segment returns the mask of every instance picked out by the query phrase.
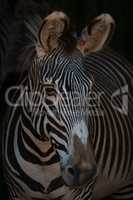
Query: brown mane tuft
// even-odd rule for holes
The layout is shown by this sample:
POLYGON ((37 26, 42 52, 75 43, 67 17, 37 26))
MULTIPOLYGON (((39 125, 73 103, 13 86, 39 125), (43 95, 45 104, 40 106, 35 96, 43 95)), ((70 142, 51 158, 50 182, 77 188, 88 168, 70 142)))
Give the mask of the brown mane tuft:
POLYGON ((61 43, 64 47, 68 53, 74 50, 74 47, 75 49, 77 45, 77 41, 73 34, 74 30, 73 32, 73 28, 71 24, 69 28, 69 29, 64 30, 64 32, 62 36, 60 37, 60 41, 61 43))

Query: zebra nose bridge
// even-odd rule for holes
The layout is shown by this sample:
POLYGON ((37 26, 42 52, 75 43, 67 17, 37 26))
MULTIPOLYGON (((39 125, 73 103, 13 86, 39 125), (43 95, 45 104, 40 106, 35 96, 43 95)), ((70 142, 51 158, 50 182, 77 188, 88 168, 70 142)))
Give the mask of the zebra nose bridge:
POLYGON ((88 130, 88 128, 84 120, 82 120, 79 122, 74 124, 72 131, 72 138, 74 146, 76 146, 77 143, 79 145, 82 144, 85 146, 87 145, 87 141, 89 133, 88 130))
POLYGON ((82 121, 79 123, 75 124, 74 128, 72 130, 71 140, 70 144, 68 148, 68 154, 65 154, 62 158, 61 166, 61 170, 62 176, 67 185, 79 185, 83 183, 85 183, 90 179, 96 176, 96 168, 94 164, 94 162, 92 162, 90 151, 89 152, 87 147, 88 143, 88 131, 87 127, 83 121, 82 121))
POLYGON ((80 162, 80 160, 87 158, 87 147, 88 133, 88 129, 84 121, 83 120, 78 123, 76 123, 73 127, 72 131, 72 135, 71 148, 70 147, 71 151, 71 152, 73 156, 74 163, 76 163, 80 162))
POLYGON ((63 177, 65 182, 69 185, 79 185, 83 183, 85 183, 96 175, 96 167, 93 162, 92 163, 90 158, 89 160, 89 152, 87 152, 87 147, 86 149, 87 141, 85 143, 80 139, 78 135, 75 134, 73 137, 72 147, 70 148, 71 150, 68 154, 63 157, 62 174, 63 177))

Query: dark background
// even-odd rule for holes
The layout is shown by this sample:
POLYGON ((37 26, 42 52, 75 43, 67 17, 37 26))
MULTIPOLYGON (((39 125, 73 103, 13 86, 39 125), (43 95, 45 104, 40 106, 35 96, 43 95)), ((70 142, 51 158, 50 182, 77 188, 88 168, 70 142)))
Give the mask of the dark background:
MULTIPOLYGON (((39 13, 40 11, 42 16, 44 11, 48 9, 53 10, 58 9, 62 9, 70 16, 72 20, 75 25, 75 28, 79 33, 86 24, 88 22, 98 15, 102 13, 110 13, 114 18, 116 22, 116 28, 115 33, 112 40, 110 44, 111 47, 122 55, 126 58, 132 63, 133 63, 133 13, 132 0, 77 0, 46 0, 48 1, 42 0, 26 0, 23 4, 23 12, 25 9, 25 5, 29 3, 26 3, 32 1, 37 5, 39 4, 42 5, 42 2, 46 2, 46 8, 41 10, 38 7, 39 13)), ((19 0, 5 0, 0 0, 0 19, 4 17, 10 18, 14 15, 16 7, 16 3, 17 4, 19 0)), ((6 199, 6 194, 7 194, 3 180, 0 176, 0 198, 2 199, 6 199)), ((20 0, 21 1, 24 2, 24 0, 20 0)), ((29 6, 30 7, 30 3, 29 6)))

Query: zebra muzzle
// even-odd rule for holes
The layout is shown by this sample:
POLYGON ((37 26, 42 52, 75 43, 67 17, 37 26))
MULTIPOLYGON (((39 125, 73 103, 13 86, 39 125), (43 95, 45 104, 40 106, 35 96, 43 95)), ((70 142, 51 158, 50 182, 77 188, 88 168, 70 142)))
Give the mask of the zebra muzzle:
POLYGON ((64 166, 63 164, 61 167, 61 171, 62 177, 63 178, 66 185, 71 187, 80 186, 88 182, 96 177, 96 165, 91 165, 87 163, 82 163, 82 165, 80 164, 75 165, 73 162, 72 156, 71 155, 69 156, 68 154, 67 161, 64 166))

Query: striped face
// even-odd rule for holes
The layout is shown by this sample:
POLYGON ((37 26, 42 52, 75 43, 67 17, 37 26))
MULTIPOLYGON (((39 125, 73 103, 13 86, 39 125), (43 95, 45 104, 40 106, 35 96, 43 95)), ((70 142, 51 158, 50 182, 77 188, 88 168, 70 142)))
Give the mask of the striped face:
MULTIPOLYGON (((59 48, 58 50, 54 50, 50 55, 45 57, 41 59, 39 64, 40 70, 40 75, 41 83, 44 88, 44 93, 45 101, 44 105, 47 112, 53 114, 53 118, 57 120, 57 122, 63 125, 66 133, 67 134, 63 136, 67 138, 66 139, 66 146, 71 144, 72 137, 76 134, 80 138, 83 143, 87 143, 88 130, 87 126, 88 120, 88 100, 91 84, 90 80, 86 73, 83 61, 83 56, 79 50, 75 49, 72 53, 68 54, 65 52, 64 48, 59 48), (67 137, 70 137, 69 141, 68 142, 67 137)), ((66 151, 68 151, 67 149, 66 147, 66 151)))
MULTIPOLYGON (((68 53, 62 46, 60 48, 53 50, 49 55, 42 57, 36 59, 33 66, 38 69, 39 80, 38 84, 35 84, 37 89, 39 89, 41 96, 41 103, 39 106, 39 111, 38 115, 42 116, 40 121, 39 119, 36 126, 45 127, 45 129, 40 131, 41 133, 47 135, 55 146, 57 154, 59 155, 60 160, 60 164, 62 175, 67 185, 77 185, 82 183, 92 177, 95 172, 94 167, 94 162, 92 162, 92 153, 88 147, 88 137, 89 133, 88 126, 89 121, 88 104, 88 100, 91 87, 91 82, 86 72, 84 64, 84 57, 82 53, 76 48, 71 52, 68 53), (40 110, 46 111, 41 113, 40 114, 40 110)), ((37 112, 32 112, 34 118, 35 118, 37 112)), ((36 74, 36 70, 33 69, 32 73, 36 74)), ((36 100, 39 98, 32 98, 36 100)), ((37 102, 33 103, 37 105, 37 102)), ((36 121, 35 119, 32 121, 36 121)))
MULTIPOLYGON (((37 54, 31 73, 34 89, 40 92, 41 99, 41 103, 39 106, 39 110, 43 114, 36 118, 37 112, 32 112, 36 128, 41 127, 41 134, 47 135, 55 146, 56 151, 59 156, 61 173, 66 184, 70 186, 80 185, 84 183, 94 176, 96 172, 94 157, 92 151, 90 138, 88 140, 89 132, 88 128, 89 126, 88 100, 91 87, 91 82, 84 66, 84 53, 93 52, 100 49, 108 39, 112 25, 112 18, 108 15, 102 15, 95 20, 91 25, 83 30, 81 37, 78 42, 72 35, 70 25, 70 19, 63 12, 54 12, 45 18, 40 28, 38 40, 39 44, 36 46, 37 54)), ((33 100, 38 101, 37 96, 33 100)))

